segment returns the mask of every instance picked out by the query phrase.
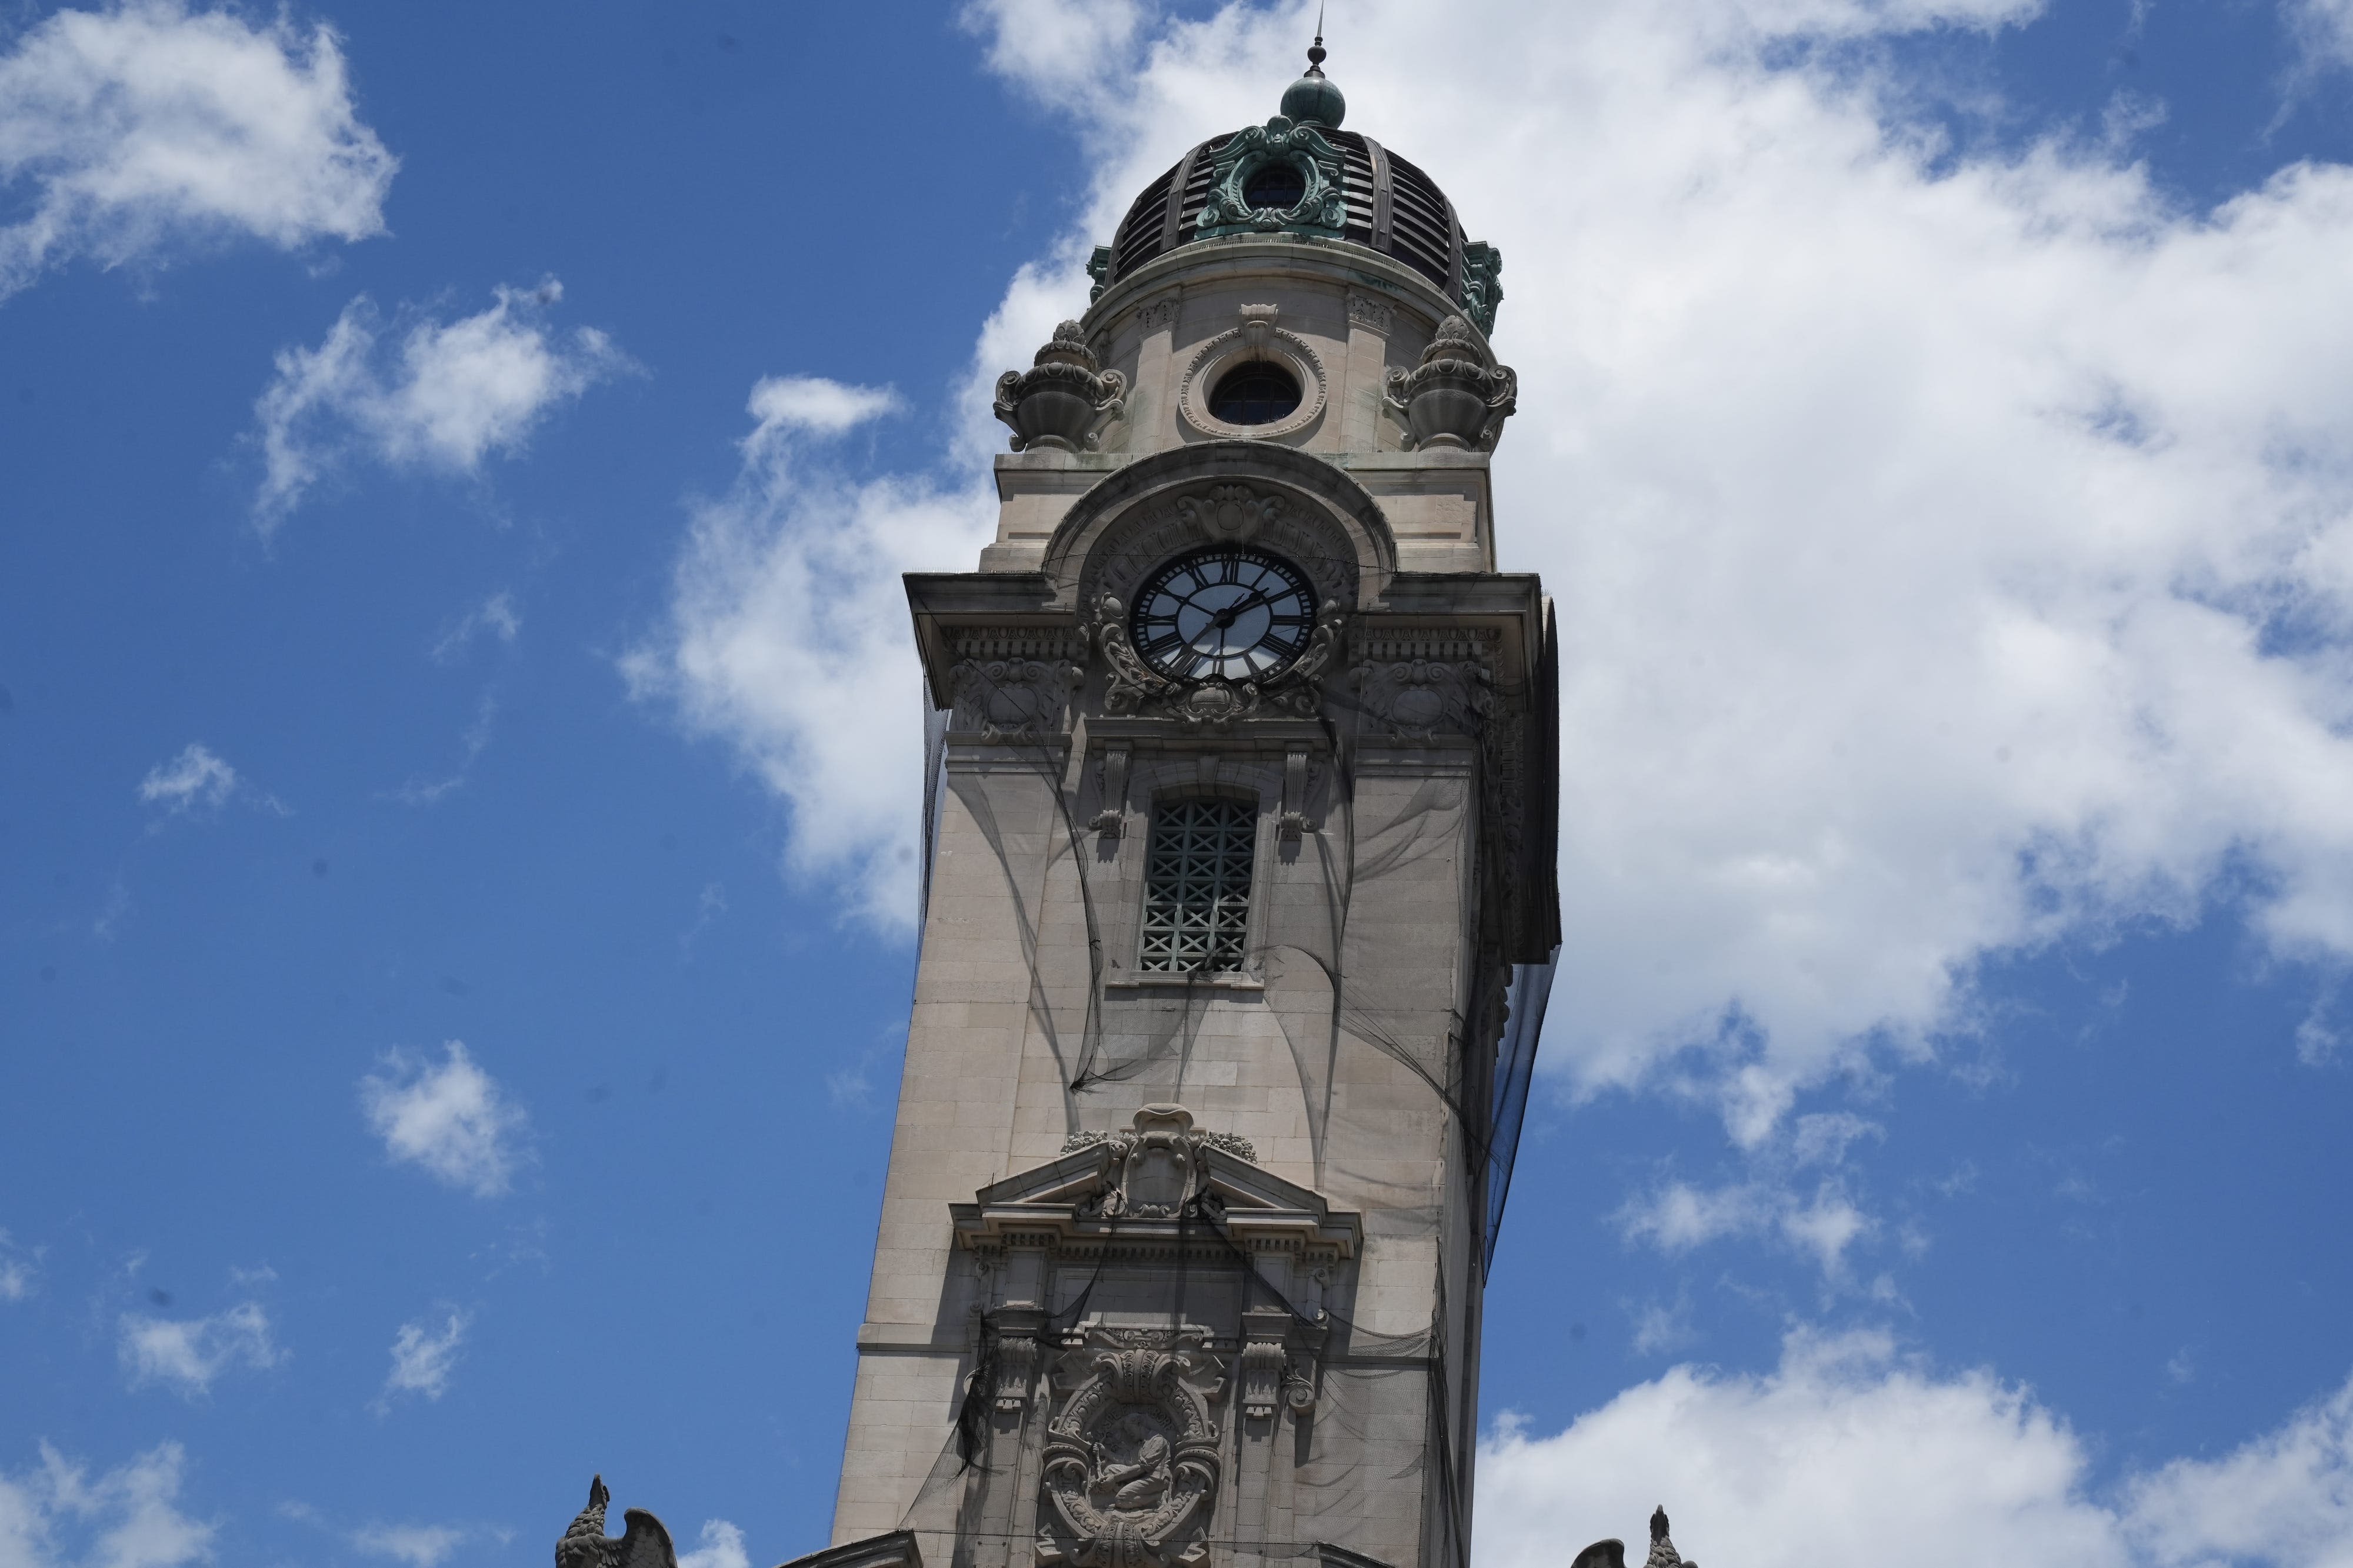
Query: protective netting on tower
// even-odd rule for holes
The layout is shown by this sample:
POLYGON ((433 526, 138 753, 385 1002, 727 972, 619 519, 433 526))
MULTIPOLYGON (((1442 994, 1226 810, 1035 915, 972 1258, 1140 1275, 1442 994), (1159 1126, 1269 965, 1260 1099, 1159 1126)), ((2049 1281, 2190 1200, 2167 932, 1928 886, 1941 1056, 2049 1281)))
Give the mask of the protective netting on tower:
MULTIPOLYGON (((1314 1555, 1319 1542, 1345 1542, 1401 1481, 1431 1478, 1435 1548, 1453 1568, 1467 1563, 1469 1458, 1475 1390, 1451 1386, 1450 1346, 1474 1329, 1464 1309, 1493 1256, 1556 959, 1506 965, 1498 959, 1496 844, 1506 745, 1550 755, 1550 626, 1535 683, 1492 679, 1461 731, 1430 740, 1462 764, 1414 778, 1389 768, 1366 808, 1359 773, 1362 698, 1341 670, 1324 682, 1312 819, 1275 846, 1280 909, 1253 923, 1246 958, 1258 1013, 1273 1021, 1296 1082, 1313 1187, 1344 1187, 1371 1234, 1434 1237, 1428 1319, 1408 1323, 1338 1282, 1306 1310, 1269 1282, 1231 1235, 1213 1194, 1188 1198, 1179 1219, 1165 1326, 1176 1331, 1201 1290, 1219 1281, 1247 1306, 1279 1307, 1320 1342, 1314 1409, 1294 1425, 1296 1501, 1290 1538, 1210 1541, 1221 1555, 1276 1561, 1314 1555), (1432 882, 1460 883, 1486 929, 1419 933, 1472 974, 1467 998, 1432 995, 1429 968, 1351 961, 1398 935, 1372 930, 1401 909, 1427 908, 1432 882), (1366 1119, 1409 1130, 1435 1116, 1444 1155, 1409 1176, 1364 1152, 1366 1119), (1333 1119, 1345 1101, 1355 1143, 1335 1148, 1333 1119)), ((952 759, 947 710, 928 709, 923 888, 926 913, 939 892, 943 822, 955 814, 958 846, 984 846, 991 907, 1009 921, 1028 1046, 1054 1060, 1065 1132, 1078 1135, 1142 1099, 1182 1102, 1205 1078, 1204 1035, 1231 1026, 1234 991, 1208 973, 1155 974, 1145 995, 1123 950, 1141 889, 1124 835, 1088 812, 1115 792, 1082 719, 1075 735, 998 734, 952 759), (1107 1003, 1107 980, 1132 987, 1107 1003)), ((958 1565, 1027 1562, 1030 1545, 991 1521, 1018 1516, 1008 1488, 1035 1495, 1039 1476, 1007 1457, 1035 1451, 1053 1402, 1045 1396, 998 1408, 999 1324, 985 1311, 962 1381, 962 1405, 900 1527, 955 1542, 958 1565)), ((1060 1343, 1100 1309, 1101 1262, 1091 1278, 1056 1278, 1040 1340, 1060 1343)), ((1531 824, 1547 880, 1515 896, 1549 901, 1549 820, 1531 824)))

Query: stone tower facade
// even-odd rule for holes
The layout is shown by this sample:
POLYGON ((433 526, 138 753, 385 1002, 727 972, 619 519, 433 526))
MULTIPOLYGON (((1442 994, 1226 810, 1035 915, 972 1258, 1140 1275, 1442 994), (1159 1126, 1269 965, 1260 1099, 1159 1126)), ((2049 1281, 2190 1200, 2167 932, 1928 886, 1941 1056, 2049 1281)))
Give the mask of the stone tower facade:
POLYGON ((828 1563, 925 1561, 936 1568, 1215 1568, 1276 1559, 1450 1568, 1467 1563, 1482 1285, 1559 924, 1553 880, 1556 738, 1551 611, 1535 577, 1497 572, 1488 468, 1516 387, 1490 348, 1501 267, 1426 174, 1342 122, 1320 46, 1271 121, 1200 144, 1144 193, 1095 262, 1092 302, 998 388, 1013 450, 997 458, 1001 521, 976 572, 911 574, 906 586, 938 721, 919 973, 828 1563))

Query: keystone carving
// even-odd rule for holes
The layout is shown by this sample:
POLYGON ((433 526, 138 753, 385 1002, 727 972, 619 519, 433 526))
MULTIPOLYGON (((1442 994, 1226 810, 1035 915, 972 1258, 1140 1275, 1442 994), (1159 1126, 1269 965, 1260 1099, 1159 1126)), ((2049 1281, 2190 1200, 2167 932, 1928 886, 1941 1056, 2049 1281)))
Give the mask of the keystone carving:
POLYGON ((1039 738, 1060 733, 1071 692, 1083 674, 1076 664, 1032 659, 965 659, 954 666, 949 674, 954 704, 951 728, 963 732, 981 732, 989 742, 1007 739, 1039 738))
POLYGON ((1117 370, 1102 370, 1077 321, 1059 323, 1051 340, 1038 351, 1029 372, 1006 372, 997 381, 994 413, 1014 431, 1010 444, 1015 452, 1042 447, 1073 452, 1094 447, 1098 425, 1123 411, 1125 379, 1117 370))
POLYGON ((1175 504, 1179 518, 1212 541, 1243 544, 1255 537, 1262 528, 1279 518, 1284 503, 1280 496, 1260 495, 1242 484, 1214 487, 1206 496, 1180 498, 1175 504))
POLYGON ((1176 1218, 1198 1192, 1202 1165, 1201 1151, 1211 1148, 1255 1164, 1257 1152, 1249 1141, 1233 1134, 1196 1131, 1191 1112, 1180 1104, 1152 1104, 1136 1110, 1130 1130, 1112 1132, 1081 1131, 1066 1140, 1065 1152, 1103 1144, 1110 1152, 1104 1187, 1090 1201, 1090 1209, 1103 1218, 1176 1218))
POLYGON ((625 1511, 626 1533, 617 1538, 603 1534, 609 1493, 599 1475, 593 1478, 586 1507, 576 1516, 554 1547, 555 1568, 678 1568, 674 1547, 668 1531, 652 1513, 633 1508, 625 1511))
POLYGON ((1416 660, 1358 664, 1353 673, 1366 728, 1392 739, 1431 742, 1441 733, 1469 734, 1477 730, 1493 706, 1492 679, 1483 666, 1474 661, 1416 660))
POLYGON ((1516 375, 1510 368, 1495 365, 1461 316, 1448 316, 1412 372, 1394 366, 1386 374, 1386 402, 1406 418, 1413 448, 1443 447, 1493 450, 1504 421, 1515 410, 1516 375))

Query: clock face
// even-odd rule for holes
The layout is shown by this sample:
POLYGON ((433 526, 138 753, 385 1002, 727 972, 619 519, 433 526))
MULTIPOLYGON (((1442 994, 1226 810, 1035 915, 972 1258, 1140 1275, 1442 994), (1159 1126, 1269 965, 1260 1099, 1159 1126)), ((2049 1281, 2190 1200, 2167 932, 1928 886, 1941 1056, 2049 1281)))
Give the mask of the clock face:
POLYGON ((1314 625, 1314 594, 1299 570, 1274 555, 1254 550, 1221 546, 1179 558, 1163 566, 1144 584, 1132 613, 1130 633, 1137 651, 1155 669, 1171 678, 1188 680, 1261 681, 1282 670, 1306 647, 1314 625))

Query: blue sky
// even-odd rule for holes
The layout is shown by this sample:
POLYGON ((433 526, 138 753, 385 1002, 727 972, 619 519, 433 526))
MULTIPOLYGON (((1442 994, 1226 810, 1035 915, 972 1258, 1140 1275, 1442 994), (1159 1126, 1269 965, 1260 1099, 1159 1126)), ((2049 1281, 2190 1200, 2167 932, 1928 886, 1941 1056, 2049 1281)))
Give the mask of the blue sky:
MULTIPOLYGON (((956 7, 152 4, 0 17, 0 1054, 15 1113, 0 1152, 0 1566, 540 1563, 595 1468, 718 1568, 780 1561, 824 1541, 906 1011, 921 712, 895 574, 968 566, 990 523, 985 385, 1085 298, 1079 264, 1139 187, 1199 137, 1263 117, 1297 67, 1304 9, 1010 0, 956 7)), ((1429 170, 1507 259, 1497 345, 1524 388, 1496 471, 1505 563, 1545 573, 1565 618, 1564 966, 1489 1301, 1479 1552, 1494 1568, 1638 1530, 1662 1498, 1696 1557, 2316 1563, 2353 1560, 2353 1260, 2341 1194, 2353 1185, 2353 12, 2339 0, 1729 0, 1439 8, 1366 0, 1327 28, 1351 121, 1429 170)))

